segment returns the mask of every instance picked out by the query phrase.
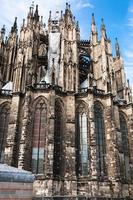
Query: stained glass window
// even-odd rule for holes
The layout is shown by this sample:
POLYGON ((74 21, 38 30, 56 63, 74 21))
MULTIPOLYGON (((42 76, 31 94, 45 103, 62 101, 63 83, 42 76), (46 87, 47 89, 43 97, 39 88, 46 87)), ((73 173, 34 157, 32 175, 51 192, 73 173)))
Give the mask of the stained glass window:
POLYGON ((6 137, 8 129, 9 117, 10 112, 10 108, 9 104, 4 104, 4 105, 0 107, 0 161, 3 162, 4 156, 4 150, 6 139, 6 137))
POLYGON ((54 133, 54 165, 53 169, 54 177, 57 178, 62 177, 64 172, 63 173, 64 157, 64 150, 63 146, 64 136, 64 128, 65 130, 64 123, 64 115, 63 106, 62 102, 58 99, 56 99, 55 102, 55 116, 54 133))
POLYGON ((78 106, 77 113, 77 128, 76 126, 77 132, 76 144, 77 146, 77 173, 84 176, 88 174, 89 161, 88 158, 88 149, 89 151, 88 144, 88 119, 85 107, 82 103, 81 105, 78 106))
POLYGON ((103 111, 102 107, 99 102, 96 102, 94 105, 94 118, 95 126, 96 142, 96 158, 97 166, 98 176, 101 177, 105 176, 106 174, 105 157, 106 152, 105 141, 105 135, 104 122, 103 111))
POLYGON ((126 120, 124 115, 122 114, 124 113, 120 113, 120 126, 121 138, 120 151, 120 155, 119 153, 120 159, 120 174, 123 179, 128 179, 130 175, 130 174, 129 171, 130 173, 129 157, 129 151, 128 136, 128 132, 126 120))
POLYGON ((33 136, 32 153, 32 172, 35 174, 43 174, 44 172, 44 165, 45 147, 46 130, 47 122, 47 107, 45 102, 44 99, 39 99, 36 104, 35 107, 34 115, 33 126, 33 136))

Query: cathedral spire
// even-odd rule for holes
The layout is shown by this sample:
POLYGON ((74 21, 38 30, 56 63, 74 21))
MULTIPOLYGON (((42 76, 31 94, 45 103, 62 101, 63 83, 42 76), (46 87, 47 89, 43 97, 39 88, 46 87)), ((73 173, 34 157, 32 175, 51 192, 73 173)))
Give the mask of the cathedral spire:
POLYGON ((70 4, 66 3, 66 6, 65 13, 70 15, 71 13, 71 8, 70 4))
POLYGON ((36 9, 34 14, 34 18, 36 21, 40 21, 39 20, 38 7, 38 5, 36 5, 36 9))
POLYGON ((51 21, 51 11, 49 11, 49 21, 51 21))
POLYGON ((95 20, 94 13, 92 13, 92 18, 91 27, 91 31, 92 33, 96 33, 97 31, 96 32, 96 27, 95 20))
POLYGON ((25 19, 23 19, 23 28, 25 25, 25 19))
POLYGON ((92 24, 95 25, 95 20, 94 13, 92 13, 92 24))
POLYGON ((28 15, 27 18, 30 19, 33 17, 33 12, 34 8, 32 4, 29 9, 28 15))
POLYGON ((2 29, 1 27, 0 36, 0 41, 4 41, 5 31, 5 25, 3 25, 2 29))
POLYGON ((33 8, 34 10, 33 6, 33 4, 29 9, 28 15, 27 18, 27 24, 32 24, 33 20, 33 8))
POLYGON ((117 37, 116 39, 115 48, 116 53, 116 57, 118 57, 119 59, 120 55, 120 48, 117 37))
POLYGON ((17 32, 17 17, 15 17, 15 20, 13 25, 11 29, 11 33, 16 32, 17 32))
POLYGON ((91 26, 91 40, 92 44, 96 44, 98 40, 98 35, 96 27, 95 20, 94 13, 92 13, 92 17, 91 26))
POLYGON ((69 8, 69 6, 67 2, 66 4, 66 10, 70 9, 69 8))
POLYGON ((61 21, 63 18, 63 11, 61 9, 61 21))
POLYGON ((79 32, 80 32, 79 23, 79 21, 77 21, 76 26, 76 31, 79 32))
POLYGON ((101 29, 102 37, 107 38, 106 32, 106 28, 104 23, 104 19, 102 17, 101 22, 101 29))

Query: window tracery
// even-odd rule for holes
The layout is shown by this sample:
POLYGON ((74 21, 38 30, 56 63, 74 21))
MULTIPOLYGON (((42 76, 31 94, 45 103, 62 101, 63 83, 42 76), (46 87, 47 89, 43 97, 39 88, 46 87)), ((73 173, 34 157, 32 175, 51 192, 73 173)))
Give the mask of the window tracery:
POLYGON ((59 178, 64 176, 64 158, 64 143, 63 145, 64 139, 64 131, 65 127, 64 124, 64 114, 63 103, 58 99, 56 99, 55 102, 55 116, 54 133, 54 162, 53 173, 55 178, 59 178))
POLYGON ((96 154, 97 168, 98 176, 101 177, 105 176, 106 174, 105 156, 106 154, 105 138, 105 134, 104 121, 103 110, 99 102, 95 102, 94 107, 94 118, 95 126, 96 142, 96 154))
POLYGON ((130 170, 129 159, 129 149, 128 136, 128 132, 127 125, 125 117, 123 113, 120 113, 120 127, 121 137, 121 141, 120 139, 121 143, 119 145, 119 150, 120 154, 119 152, 120 162, 120 174, 123 179, 129 179, 130 170))
POLYGON ((4 155, 4 149, 6 137, 8 129, 9 118, 10 112, 10 107, 8 103, 5 104, 1 106, 0 107, 0 161, 3 162, 4 157, 3 153, 4 155))
POLYGON ((32 172, 35 174, 43 174, 44 172, 44 160, 45 156, 46 140, 45 141, 46 135, 47 117, 47 106, 44 100, 42 98, 38 100, 35 106, 34 112, 33 129, 33 135, 32 152, 32 172))
POLYGON ((77 112, 77 136, 76 140, 77 150, 77 174, 83 175, 84 176, 88 174, 89 156, 88 150, 89 152, 88 143, 88 116, 86 111, 86 107, 82 104, 81 103, 78 107, 77 112))

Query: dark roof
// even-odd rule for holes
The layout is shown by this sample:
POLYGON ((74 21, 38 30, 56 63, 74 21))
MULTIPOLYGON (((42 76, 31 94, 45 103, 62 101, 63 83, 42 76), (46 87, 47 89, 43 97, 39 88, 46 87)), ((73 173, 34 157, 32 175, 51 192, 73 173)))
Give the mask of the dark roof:
POLYGON ((33 182, 35 178, 33 174, 31 172, 20 169, 6 165, 7 164, 0 164, 0 182, 18 182, 31 183, 33 182))

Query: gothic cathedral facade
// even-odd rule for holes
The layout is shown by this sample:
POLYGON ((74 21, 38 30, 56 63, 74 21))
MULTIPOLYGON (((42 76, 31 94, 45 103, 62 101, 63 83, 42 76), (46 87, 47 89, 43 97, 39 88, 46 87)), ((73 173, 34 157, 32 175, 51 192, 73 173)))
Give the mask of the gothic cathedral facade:
POLYGON ((0 34, 0 160, 6 164, 27 170, 32 171, 36 178, 34 184, 34 198, 51 197, 95 198, 122 199, 128 198, 133 199, 133 111, 132 94, 129 82, 126 78, 124 70, 124 64, 120 53, 119 44, 117 40, 115 45, 116 55, 112 56, 111 43, 107 36, 105 25, 103 19, 101 25, 101 39, 99 40, 93 13, 92 16, 90 40, 81 40, 79 25, 71 11, 70 5, 66 3, 66 8, 64 13, 55 12, 54 18, 50 11, 47 30, 44 25, 42 17, 39 17, 38 6, 36 8, 30 7, 26 22, 24 19, 19 34, 17 28, 17 17, 8 36, 5 40, 5 27, 2 28, 0 34))

